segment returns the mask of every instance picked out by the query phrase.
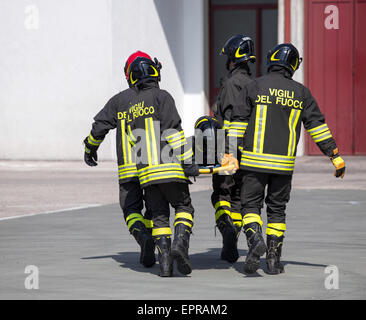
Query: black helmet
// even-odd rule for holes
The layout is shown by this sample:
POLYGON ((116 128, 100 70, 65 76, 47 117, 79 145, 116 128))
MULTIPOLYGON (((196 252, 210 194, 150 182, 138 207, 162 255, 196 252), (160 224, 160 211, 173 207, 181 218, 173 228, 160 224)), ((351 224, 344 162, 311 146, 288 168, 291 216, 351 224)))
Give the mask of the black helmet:
POLYGON ((145 57, 137 57, 131 64, 128 69, 128 82, 130 86, 134 86, 151 79, 158 81, 160 81, 160 74, 161 64, 155 57, 153 61, 145 57))
POLYGON ((195 126, 195 159, 196 163, 206 166, 218 164, 217 157, 216 157, 218 145, 217 136, 217 130, 222 128, 218 122, 215 118, 208 116, 204 116, 196 120, 195 126))
POLYGON ((269 51, 267 55, 267 67, 269 68, 274 65, 278 65, 284 67, 291 72, 292 76, 299 67, 303 59, 299 57, 299 53, 295 46, 290 43, 283 43, 285 44, 280 44, 276 46, 269 51))
POLYGON ((256 58, 254 54, 254 46, 253 42, 251 38, 241 34, 230 37, 226 42, 220 53, 222 55, 227 55, 228 58, 227 63, 227 69, 231 60, 235 65, 242 62, 248 61, 255 62, 256 58))

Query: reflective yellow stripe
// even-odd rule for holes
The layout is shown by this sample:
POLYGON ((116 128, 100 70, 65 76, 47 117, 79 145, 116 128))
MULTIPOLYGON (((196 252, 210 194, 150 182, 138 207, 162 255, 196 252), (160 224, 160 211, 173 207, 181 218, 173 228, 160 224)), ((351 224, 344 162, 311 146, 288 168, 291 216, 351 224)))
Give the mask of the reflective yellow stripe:
POLYGON ((155 130, 153 120, 152 118, 149 118, 150 126, 151 137, 151 141, 153 149, 153 155, 154 159, 153 164, 155 165, 159 163, 159 161, 157 153, 157 147, 156 143, 155 130))
POLYGON ((138 221, 142 221, 140 222, 144 223, 144 219, 142 215, 140 214, 131 214, 126 218, 126 222, 129 230, 133 224, 138 221))
POLYGON ((198 127, 200 123, 207 121, 209 120, 205 118, 201 120, 196 124, 195 128, 197 128, 198 127))
POLYGON ((308 130, 309 134, 313 135, 325 129, 329 129, 328 128, 327 124, 323 124, 321 125, 308 130))
POLYGON ((103 140, 104 139, 99 140, 95 139, 92 135, 91 132, 88 137, 88 143, 94 146, 99 146, 103 140))
POLYGON ((184 221, 177 221, 174 223, 174 227, 179 224, 183 224, 188 226, 188 227, 192 228, 193 225, 191 223, 184 221))
POLYGON ((178 160, 183 161, 188 159, 192 157, 193 156, 193 152, 192 148, 189 148, 188 151, 187 151, 180 155, 177 155, 178 160))
POLYGON ((282 231, 286 231, 286 224, 284 223, 268 223, 267 228, 271 228, 276 229, 282 231))
POLYGON ((262 161, 261 162, 248 159, 246 159, 242 157, 240 165, 243 166, 254 167, 268 169, 272 170, 289 171, 293 171, 294 168, 294 164, 286 163, 276 163, 272 162, 262 161))
POLYGON ((288 154, 286 155, 291 156, 293 156, 295 152, 296 144, 296 128, 301 112, 300 110, 292 109, 289 119, 289 135, 288 154))
POLYGON ((177 139, 176 135, 177 136, 182 136, 184 135, 184 131, 182 130, 166 137, 166 140, 169 142, 171 142, 177 139))
POLYGON ((153 228, 153 221, 148 219, 144 219, 144 223, 146 228, 153 228))
POLYGON ((229 210, 219 209, 221 210, 217 210, 215 214, 215 217, 216 221, 224 214, 228 214, 230 217, 230 212, 229 210))
POLYGON ((231 212, 231 213, 230 215, 233 220, 240 220, 241 222, 242 218, 242 217, 241 213, 237 213, 231 212))
POLYGON ((216 211, 219 207, 228 206, 226 207, 231 207, 231 206, 230 202, 226 201, 220 201, 216 202, 214 206, 214 207, 216 211))
POLYGON ((193 221, 193 218, 191 214, 186 212, 180 212, 176 214, 175 217, 176 221, 178 218, 182 218, 187 219, 193 221))
POLYGON ((131 213, 133 214, 129 214, 126 219, 126 223, 127 222, 132 219, 135 218, 143 218, 142 214, 140 213, 131 213))
POLYGON ((184 173, 180 175, 177 172, 176 174, 168 173, 163 174, 159 173, 160 174, 150 176, 150 175, 144 178, 140 178, 139 176, 140 184, 142 184, 142 185, 152 181, 168 179, 176 179, 183 180, 187 181, 188 179, 184 174, 184 173))
POLYGON ((255 222, 261 225, 262 227, 263 223, 260 216, 258 214, 254 213, 248 213, 244 215, 243 220, 243 225, 249 224, 255 222))
POLYGON ((171 229, 170 228, 170 227, 166 228, 153 228, 152 232, 152 236, 167 235, 171 235, 172 233, 171 229))
POLYGON ((254 136, 253 151, 258 153, 262 153, 263 151, 263 147, 265 131, 266 124, 267 106, 268 105, 257 105, 256 113, 255 128, 254 136))
POLYGON ((327 139, 332 138, 332 136, 329 130, 327 131, 323 134, 314 136, 313 139, 315 143, 317 143, 327 139))
POLYGON ((149 133, 149 127, 148 118, 145 118, 145 128, 146 144, 147 148, 148 160, 149 165, 152 165, 151 148, 149 133))
POLYGON ((187 144, 187 142, 184 136, 181 137, 177 140, 173 142, 169 142, 169 143, 172 148, 172 149, 176 149, 182 146, 183 145, 187 144))
POLYGON ((122 154, 124 163, 127 163, 127 159, 126 146, 126 141, 125 136, 126 138, 125 127, 125 120, 121 120, 121 127, 122 143, 122 154))
POLYGON ((278 237, 281 237, 286 229, 286 224, 284 223, 268 223, 266 231, 267 236, 268 235, 274 235, 278 237))

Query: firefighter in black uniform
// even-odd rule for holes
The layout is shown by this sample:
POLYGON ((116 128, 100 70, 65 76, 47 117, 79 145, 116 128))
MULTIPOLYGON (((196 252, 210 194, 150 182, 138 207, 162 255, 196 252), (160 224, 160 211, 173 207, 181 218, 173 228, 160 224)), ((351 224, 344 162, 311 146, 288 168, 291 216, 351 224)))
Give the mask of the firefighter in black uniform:
MULTIPOLYGON (((120 206, 123 211, 125 220, 129 230, 139 244, 141 248, 140 262, 146 267, 150 267, 155 264, 155 245, 151 234, 152 228, 152 212, 147 207, 144 217, 141 213, 143 209, 143 192, 138 179, 134 152, 129 143, 125 132, 126 122, 120 115, 127 111, 130 105, 131 96, 133 96, 133 89, 130 88, 112 97, 105 106, 94 118, 95 122, 93 123, 91 133, 84 139, 85 149, 84 160, 90 166, 97 166, 97 150, 108 132, 112 129, 117 128, 116 133, 116 143, 118 162, 120 206)), ((125 67, 125 72, 128 82, 131 88, 131 84, 126 73, 128 66, 138 57, 150 57, 141 51, 137 51, 130 56, 126 62, 125 67)), ((169 205, 162 203, 161 210, 169 213, 169 205)))
MULTIPOLYGON (((280 261, 281 252, 286 228, 285 213, 286 205, 290 197, 291 183, 298 141, 299 141, 302 122, 305 128, 323 153, 329 157, 336 169, 335 176, 343 178, 345 171, 345 163, 339 154, 337 146, 318 106, 309 89, 292 79, 293 74, 299 67, 302 61, 296 48, 291 44, 280 44, 269 51, 267 58, 268 74, 256 79, 240 93, 240 97, 232 112, 231 121, 237 122, 247 127, 245 132, 239 172, 243 174, 241 196, 243 211, 243 223, 249 249, 244 268, 245 273, 253 273, 259 268, 259 256, 267 252, 266 258, 267 272, 271 274, 278 274, 284 272, 284 268, 280 261), (267 206, 267 246, 264 242, 261 231, 262 223, 260 215, 264 200, 267 206), (265 189, 267 185, 267 190, 265 198, 265 189)), ((240 139, 235 143, 241 143, 240 139)), ((235 144, 230 147, 235 148, 235 144)))
MULTIPOLYGON (((215 117, 226 132, 231 128, 230 136, 236 137, 244 134, 245 126, 241 123, 231 122, 231 115, 233 106, 241 90, 251 82, 250 73, 248 62, 255 62, 253 39, 243 35, 235 35, 228 39, 223 48, 221 54, 227 56, 226 67, 229 72, 221 81, 221 87, 216 101, 213 107, 215 117)), ((231 263, 236 262, 239 256, 237 248, 237 242, 242 226, 242 219, 240 197, 240 182, 238 182, 238 174, 230 175, 214 174, 212 178, 213 192, 211 198, 212 204, 215 210, 216 225, 223 237, 223 246, 220 258, 231 263)), ((232 150, 236 158, 238 150, 232 150)))
POLYGON ((128 71, 133 93, 131 97, 129 109, 121 117, 126 120, 126 131, 129 137, 130 144, 135 148, 137 156, 136 160, 138 177, 141 185, 145 192, 145 199, 153 213, 153 227, 152 234, 158 249, 160 272, 160 276, 167 277, 172 276, 173 266, 173 259, 177 261, 178 270, 184 274, 188 274, 192 271, 188 254, 189 240, 193 224, 193 218, 194 210, 192 206, 188 185, 189 181, 188 176, 199 176, 199 166, 192 163, 193 155, 192 147, 188 143, 181 126, 181 121, 173 99, 168 92, 159 88, 160 72, 161 65, 156 59, 153 61, 147 58, 137 58, 132 63, 128 71), (171 230, 169 220, 169 213, 164 208, 163 203, 170 203, 175 210, 174 240, 171 245, 171 230))

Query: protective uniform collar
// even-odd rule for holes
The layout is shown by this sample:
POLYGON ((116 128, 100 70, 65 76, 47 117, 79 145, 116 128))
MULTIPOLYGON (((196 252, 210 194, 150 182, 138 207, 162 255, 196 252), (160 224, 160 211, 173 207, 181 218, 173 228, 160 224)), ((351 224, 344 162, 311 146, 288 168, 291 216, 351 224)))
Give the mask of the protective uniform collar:
POLYGON ((136 91, 136 92, 142 90, 146 90, 152 88, 159 88, 159 83, 154 80, 147 80, 149 81, 145 81, 136 86, 133 86, 132 89, 136 91))
POLYGON ((277 65, 273 65, 275 66, 271 66, 268 70, 269 73, 277 73, 282 75, 287 78, 292 79, 292 75, 291 75, 290 71, 288 71, 285 67, 277 65))

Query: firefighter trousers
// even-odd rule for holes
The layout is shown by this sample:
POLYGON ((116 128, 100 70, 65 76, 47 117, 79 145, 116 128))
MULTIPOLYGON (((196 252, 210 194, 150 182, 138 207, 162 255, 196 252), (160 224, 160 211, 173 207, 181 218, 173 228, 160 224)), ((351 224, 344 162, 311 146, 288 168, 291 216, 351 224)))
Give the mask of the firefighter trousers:
POLYGON ((152 210, 153 226, 152 236, 156 237, 163 236, 169 236, 172 234, 169 221, 170 215, 166 208, 170 204, 175 210, 175 221, 174 226, 180 223, 187 225, 191 229, 193 225, 193 219, 194 209, 192 205, 188 185, 189 184, 177 182, 171 182, 167 183, 163 183, 150 185, 145 188, 145 197, 147 205, 152 210))
POLYGON ((260 215, 263 204, 265 202, 267 206, 267 228, 271 224, 281 228, 285 228, 286 214, 286 205, 290 198, 292 175, 286 175, 239 170, 241 177, 242 186, 241 190, 242 212, 244 219, 244 223, 245 225, 246 215, 255 214, 260 215), (265 190, 267 185, 266 193, 265 190))
MULTIPOLYGON (((153 223, 152 220, 152 212, 145 200, 145 213, 146 214, 142 215, 142 211, 144 206, 144 194, 139 182, 134 180, 122 183, 120 183, 119 188, 119 196, 120 206, 123 212, 125 220, 129 230, 131 231, 131 227, 135 222, 140 221, 145 224, 146 228, 152 230, 153 223)), ((169 213, 169 205, 168 205, 163 208, 169 213)))
POLYGON ((223 214, 228 214, 232 219, 235 226, 242 227, 241 200, 240 195, 241 183, 238 172, 233 175, 228 175, 212 174, 212 182, 213 192, 211 196, 211 200, 212 204, 215 209, 215 218, 216 222, 223 214))

